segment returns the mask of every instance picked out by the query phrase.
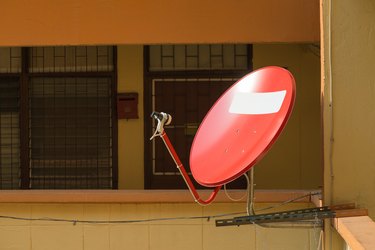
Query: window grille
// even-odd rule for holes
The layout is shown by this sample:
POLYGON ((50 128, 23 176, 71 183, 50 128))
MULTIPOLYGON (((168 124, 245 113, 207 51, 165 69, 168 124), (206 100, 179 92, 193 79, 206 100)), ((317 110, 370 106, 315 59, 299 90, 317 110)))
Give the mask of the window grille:
POLYGON ((31 145, 30 149, 31 169, 30 184, 32 188, 111 188, 112 147, 111 100, 111 78, 42 78, 36 77, 31 80, 29 89, 30 101, 30 137, 31 145))
POLYGON ((163 71, 186 70, 232 70, 247 69, 249 64, 248 59, 248 45, 238 44, 214 44, 210 45, 155 45, 149 46, 150 52, 149 71, 163 71))
POLYGON ((8 47, 0 47, 0 73, 17 73, 21 72, 21 48, 16 47, 12 48, 8 47))
POLYGON ((61 46, 57 47, 32 47, 29 56, 29 71, 32 72, 109 72, 113 71, 113 46, 72 46, 66 47, 61 46))
POLYGON ((0 189, 16 189, 21 188, 44 189, 79 189, 92 188, 96 189, 117 188, 117 161, 113 155, 117 148, 116 127, 113 123, 116 84, 115 47, 111 46, 69 46, 64 47, 4 48, 0 48, 0 189))
MULTIPOLYGON (((204 117, 210 108, 225 90, 232 85, 235 79, 157 79, 153 81, 153 94, 152 96, 153 110, 163 111, 173 115, 173 121, 171 125, 165 126, 165 129, 177 152, 181 161, 189 172, 189 154, 193 139, 198 128, 204 117)), ((152 140, 153 154, 152 159, 153 175, 179 175, 179 172, 169 154, 165 149, 162 140, 152 140)), ((157 128, 154 120, 152 131, 157 128)))
MULTIPOLYGON (((205 115, 220 95, 237 80, 252 69, 252 56, 251 45, 239 44, 199 44, 177 45, 170 44, 168 45, 153 45, 146 47, 145 58, 148 66, 145 70, 145 97, 152 101, 145 103, 145 113, 150 113, 154 110, 170 113, 173 117, 173 122, 165 128, 168 135, 185 168, 189 171, 189 153, 193 139, 198 128, 205 115)), ((147 139, 145 145, 145 187, 154 189, 187 188, 168 152, 165 148, 161 140, 154 140, 150 143, 147 139)), ((150 137, 156 126, 155 121, 148 119, 145 124, 147 133, 146 137, 150 137)), ((236 183, 236 187, 243 185, 236 183)))
POLYGON ((113 46, 77 46, 75 47, 40 47, 32 48, 29 58, 30 64, 29 68, 30 72, 43 73, 37 77, 31 77, 29 88, 30 128, 30 188, 62 188, 66 189, 83 188, 112 188, 112 77, 83 77, 78 73, 103 72, 110 72, 114 71, 113 52, 113 46), (64 77, 64 72, 75 72, 77 77, 64 77), (49 73, 63 72, 60 77, 48 77, 49 73))
POLYGON ((20 138, 19 115, 19 84, 18 79, 0 79, 0 189, 15 189, 19 188, 20 164, 20 138))

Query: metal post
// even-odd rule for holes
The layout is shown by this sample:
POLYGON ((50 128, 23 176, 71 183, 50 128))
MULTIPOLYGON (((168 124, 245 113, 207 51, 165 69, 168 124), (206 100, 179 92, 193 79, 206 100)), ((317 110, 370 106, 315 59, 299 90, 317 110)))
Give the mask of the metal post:
POLYGON ((254 167, 252 167, 248 172, 249 181, 247 205, 247 214, 250 215, 255 215, 254 206, 254 191, 255 187, 254 180, 254 167))

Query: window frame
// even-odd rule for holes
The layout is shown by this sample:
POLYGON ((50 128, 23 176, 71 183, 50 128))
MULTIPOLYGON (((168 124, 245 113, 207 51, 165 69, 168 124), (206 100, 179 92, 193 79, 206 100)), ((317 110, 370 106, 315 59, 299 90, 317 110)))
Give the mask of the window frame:
MULTIPOLYGON (((195 79, 204 78, 240 78, 251 71, 253 68, 253 64, 252 60, 253 56, 252 44, 247 44, 247 63, 248 61, 247 69, 241 69, 237 70, 231 69, 209 70, 205 69, 201 70, 180 70, 154 71, 150 70, 150 46, 144 46, 144 93, 144 111, 145 115, 144 130, 144 189, 187 189, 186 185, 183 179, 180 175, 164 176, 163 180, 153 179, 152 168, 152 144, 149 139, 152 135, 151 129, 152 127, 152 121, 149 115, 152 111, 152 85, 154 79, 178 79, 197 78, 195 79)), ((230 188, 242 188, 245 181, 240 179, 239 183, 234 183, 234 185, 230 185, 230 188)))
POLYGON ((0 73, 0 77, 3 78, 15 77, 19 79, 19 104, 20 144, 20 185, 18 190, 26 189, 30 189, 30 176, 29 133, 29 79, 33 77, 106 77, 111 78, 112 83, 111 86, 111 91, 112 121, 112 189, 118 189, 118 135, 117 112, 117 46, 112 46, 113 50, 113 70, 105 72, 98 71, 94 72, 29 72, 29 56, 33 47, 21 47, 21 72, 17 73, 0 73))

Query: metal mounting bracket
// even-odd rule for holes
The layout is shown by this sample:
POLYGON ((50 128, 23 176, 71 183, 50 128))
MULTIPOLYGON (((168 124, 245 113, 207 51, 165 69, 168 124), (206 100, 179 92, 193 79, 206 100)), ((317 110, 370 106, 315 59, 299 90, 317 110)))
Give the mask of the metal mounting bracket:
POLYGON ((308 220, 330 218, 338 217, 361 216, 367 214, 367 209, 355 209, 355 203, 348 204, 338 205, 332 206, 328 206, 312 208, 286 211, 273 213, 235 217, 231 219, 224 219, 216 220, 216 227, 231 226, 235 225, 238 226, 248 224, 256 224, 276 222, 287 222, 308 220))

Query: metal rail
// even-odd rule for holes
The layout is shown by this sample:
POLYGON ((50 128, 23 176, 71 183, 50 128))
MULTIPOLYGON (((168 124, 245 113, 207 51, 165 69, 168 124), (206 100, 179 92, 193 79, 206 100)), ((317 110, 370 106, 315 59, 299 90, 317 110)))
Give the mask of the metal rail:
POLYGON ((216 220, 216 227, 227 226, 231 226, 236 225, 236 226, 248 224, 268 223, 275 222, 281 222, 301 220, 307 220, 329 218, 335 217, 335 211, 333 211, 328 207, 320 207, 316 208, 295 210, 265 214, 254 215, 238 217, 235 217, 231 219, 226 219, 216 220))
POLYGON ((354 203, 345 204, 319 207, 303 209, 278 212, 265 214, 253 215, 239 217, 235 217, 231 219, 224 219, 216 220, 216 227, 231 226, 235 225, 237 226, 249 224, 260 224, 278 222, 284 222, 303 221, 319 219, 345 217, 359 216, 363 216, 368 214, 367 209, 356 209, 354 203))

